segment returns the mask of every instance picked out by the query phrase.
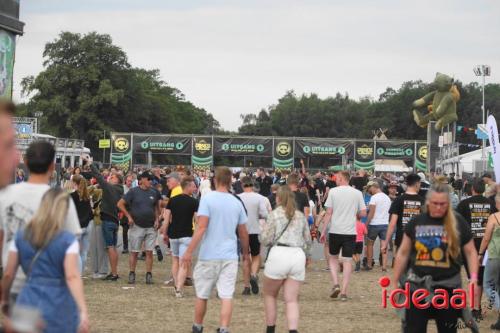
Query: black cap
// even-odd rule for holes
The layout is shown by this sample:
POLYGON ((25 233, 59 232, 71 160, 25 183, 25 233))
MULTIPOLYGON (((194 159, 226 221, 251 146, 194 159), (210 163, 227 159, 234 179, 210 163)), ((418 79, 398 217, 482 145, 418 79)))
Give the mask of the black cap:
POLYGON ((152 180, 153 178, 153 177, 152 173, 148 171, 145 171, 139 175, 138 178, 139 179, 147 178, 148 180, 152 180))
POLYGON ((486 178, 484 177, 488 178, 493 179, 491 173, 484 173, 481 178, 486 178))

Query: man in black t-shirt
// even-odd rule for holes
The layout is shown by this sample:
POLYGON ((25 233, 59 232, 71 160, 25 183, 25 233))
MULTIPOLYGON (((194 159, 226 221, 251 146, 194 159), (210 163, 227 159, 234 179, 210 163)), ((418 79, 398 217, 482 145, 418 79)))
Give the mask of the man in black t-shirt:
POLYGON ((394 200, 389 211, 390 217, 390 221, 386 238, 382 247, 382 251, 386 251, 392 239, 393 232, 395 231, 396 233, 395 243, 396 249, 401 245, 405 226, 414 216, 421 214, 423 208, 426 200, 418 194, 420 187, 420 177, 416 174, 409 174, 406 178, 407 189, 405 193, 394 200))
POLYGON ((198 209, 198 201, 192 197, 196 187, 193 176, 183 178, 181 182, 182 194, 176 196, 169 200, 163 215, 165 222, 160 231, 163 236, 165 243, 170 242, 172 253, 172 276, 174 277, 175 289, 175 294, 177 298, 183 298, 182 286, 183 288, 188 272, 188 268, 179 265, 179 258, 183 256, 191 241, 193 234, 193 220, 198 209))
MULTIPOLYGON (((497 211, 494 201, 483 196, 485 189, 485 185, 482 179, 477 179, 473 181, 472 188, 472 196, 461 201, 457 207, 457 212, 460 213, 469 224, 471 228, 474 242, 476 249, 479 252, 480 247, 485 231, 486 226, 489 216, 497 211)), ((476 301, 475 300, 476 307, 472 312, 474 317, 477 319, 481 319, 481 298, 483 289, 482 285, 485 267, 480 263, 478 274, 478 286, 475 293, 476 301)), ((469 278, 470 275, 466 264, 465 267, 469 278)))
POLYGON ((256 181, 259 185, 259 194, 263 196, 268 197, 271 193, 271 185, 273 184, 273 180, 270 176, 266 175, 264 168, 258 168, 256 181))
POLYGON ((287 179, 287 184, 295 195, 295 199, 297 207, 297 211, 298 210, 303 213, 306 217, 306 219, 309 215, 309 212, 310 208, 308 199, 306 194, 302 193, 298 190, 298 186, 300 181, 298 174, 292 173, 294 174, 289 175, 287 179))

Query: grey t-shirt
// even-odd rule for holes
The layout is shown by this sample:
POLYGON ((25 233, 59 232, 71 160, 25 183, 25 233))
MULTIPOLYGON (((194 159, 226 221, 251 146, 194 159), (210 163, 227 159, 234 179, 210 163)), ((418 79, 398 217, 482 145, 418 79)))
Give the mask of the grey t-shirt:
POLYGON ((249 234, 260 234, 261 232, 259 221, 259 219, 266 219, 268 215, 268 211, 266 207, 266 198, 258 193, 250 192, 245 192, 238 195, 243 202, 247 211, 248 220, 247 221, 247 228, 249 234))
POLYGON ((156 206, 158 202, 161 198, 159 192, 152 188, 144 190, 139 187, 131 188, 124 197, 124 199, 127 204, 129 208, 129 211, 133 218, 136 225, 143 228, 150 228, 154 226, 155 218, 155 212, 156 206))
POLYGON ((337 186, 329 191, 325 206, 333 209, 329 233, 349 235, 356 235, 356 227, 357 213, 366 208, 362 193, 358 190, 350 186, 337 186))

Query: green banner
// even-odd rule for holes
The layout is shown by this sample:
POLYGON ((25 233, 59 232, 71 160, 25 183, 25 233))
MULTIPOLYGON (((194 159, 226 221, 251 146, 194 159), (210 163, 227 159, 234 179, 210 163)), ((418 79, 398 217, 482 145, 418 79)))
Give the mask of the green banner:
POLYGON ((4 30, 0 30, 0 98, 6 98, 11 99, 12 95, 13 69, 14 64, 15 46, 15 35, 11 33, 4 30))
POLYGON ((353 146, 351 141, 341 141, 333 139, 323 139, 319 138, 311 139, 303 139, 295 138, 295 156, 299 158, 316 157, 314 156, 325 157, 332 157, 344 155, 348 156, 352 155, 353 146))
POLYGON ((111 146, 111 164, 116 166, 122 170, 125 174, 132 169, 132 156, 133 152, 132 145, 132 137, 130 133, 112 133, 111 136, 112 143, 111 146))
POLYGON ((293 139, 283 138, 275 138, 273 146, 273 167, 278 170, 292 170, 294 162, 294 150, 293 139))
POLYGON ((413 161, 414 157, 414 142, 402 142, 376 141, 375 158, 378 159, 388 159, 409 160, 413 161))
POLYGON ((214 137, 213 147, 214 145, 214 155, 219 156, 272 156, 272 138, 257 138, 235 137, 214 137))
POLYGON ((427 172, 427 151, 428 153, 427 144, 425 143, 417 143, 416 146, 416 152, 415 169, 416 171, 420 171, 427 172))
POLYGON ((191 154, 191 136, 163 135, 148 135, 134 134, 134 151, 139 152, 146 152, 150 151, 153 153, 186 154, 191 154))
POLYGON ((354 163, 354 167, 356 170, 361 169, 368 170, 372 170, 375 168, 375 164, 374 145, 373 141, 357 141, 355 145, 354 163))
POLYGON ((213 165, 213 145, 211 136, 194 136, 192 142, 193 146, 191 160, 192 166, 194 170, 199 171, 209 171, 213 165))

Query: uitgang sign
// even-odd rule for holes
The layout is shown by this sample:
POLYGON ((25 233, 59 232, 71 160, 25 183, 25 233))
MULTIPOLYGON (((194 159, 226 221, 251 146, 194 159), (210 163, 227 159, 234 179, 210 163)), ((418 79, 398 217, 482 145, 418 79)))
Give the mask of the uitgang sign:
MULTIPOLYGON (((387 308, 387 299, 389 299, 390 305, 394 308, 400 309, 403 308, 410 309, 410 301, 416 309, 426 309, 431 306, 436 309, 448 309, 450 306, 454 309, 463 309, 467 307, 467 292, 463 289, 453 289, 451 298, 447 290, 439 288, 434 290, 434 295, 429 303, 424 300, 431 294, 428 290, 422 288, 410 293, 410 282, 405 283, 404 289, 397 288, 389 292, 387 289, 391 282, 388 276, 384 276, 379 279, 379 284, 382 288, 382 308, 387 308), (398 300, 399 295, 403 295, 404 301, 398 300)), ((474 309, 474 284, 469 283, 468 288, 470 299, 469 307, 474 309)))

